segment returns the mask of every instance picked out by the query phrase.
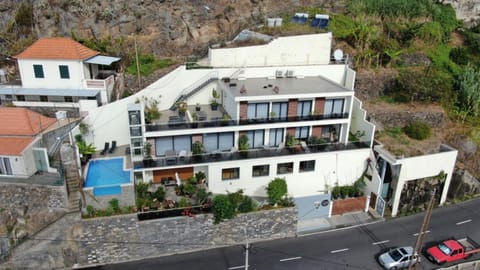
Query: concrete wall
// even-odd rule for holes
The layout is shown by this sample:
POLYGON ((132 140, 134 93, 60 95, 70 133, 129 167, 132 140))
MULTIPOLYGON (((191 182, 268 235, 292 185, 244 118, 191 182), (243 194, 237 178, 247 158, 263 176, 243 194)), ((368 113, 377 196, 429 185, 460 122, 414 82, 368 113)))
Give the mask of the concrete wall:
POLYGON ((397 163, 401 164, 401 169, 397 186, 395 188, 393 197, 392 216, 396 216, 398 211, 398 207, 402 190, 405 183, 409 181, 438 175, 442 171, 447 174, 440 200, 440 205, 445 202, 457 156, 457 150, 451 149, 443 149, 447 151, 428 155, 399 159, 397 163))
POLYGON ((362 104, 360 100, 354 97, 353 105, 351 113, 350 132, 354 133, 357 131, 364 131, 365 135, 359 139, 362 141, 369 141, 373 145, 375 130, 375 125, 366 120, 367 111, 362 108, 362 104))
POLYGON ((322 33, 324 34, 303 35, 284 37, 279 37, 264 45, 251 46, 232 48, 209 49, 209 65, 216 67, 237 67, 260 66, 278 66, 320 64, 328 64, 330 60, 331 45, 332 39, 332 33, 322 33))
POLYGON ((208 185, 210 190, 214 193, 236 192, 241 188, 247 196, 266 196, 265 189, 269 182, 276 177, 285 178, 288 186, 288 194, 294 197, 298 197, 314 195, 318 195, 319 190, 325 190, 327 186, 332 187, 336 185, 350 185, 362 175, 366 165, 366 160, 370 154, 370 149, 360 149, 358 150, 343 151, 309 154, 304 154, 293 156, 280 156, 269 158, 265 158, 260 161, 257 159, 249 159, 238 161, 218 162, 210 164, 208 168, 208 185), (222 180, 222 169, 227 168, 237 168, 240 167, 240 178, 232 180, 222 180), (269 176, 252 177, 252 167, 256 165, 269 165, 269 176), (300 161, 308 161, 315 160, 315 170, 308 172, 299 172, 299 165, 300 161), (277 174, 277 164, 294 162, 292 173, 284 174, 277 174))
POLYGON ((97 263, 113 263, 128 260, 133 260, 198 250, 216 248, 227 245, 242 244, 245 240, 245 227, 250 241, 268 240, 295 236, 297 220, 295 208, 283 208, 276 210, 262 211, 239 215, 234 219, 225 221, 217 225, 213 224, 213 215, 199 215, 192 217, 181 217, 143 221, 137 221, 136 215, 129 215, 107 218, 89 219, 81 221, 76 228, 80 240, 84 243, 80 247, 78 263, 82 265, 97 263))
POLYGON ((135 206, 135 192, 133 184, 121 184, 122 193, 117 195, 94 196, 93 192, 93 188, 85 188, 83 189, 85 196, 86 205, 90 205, 97 209, 107 209, 109 206, 109 201, 115 198, 118 199, 120 207, 127 206, 135 206))
POLYGON ((57 60, 49 60, 37 59, 33 60, 29 59, 18 59, 18 65, 22 81, 22 86, 25 88, 47 88, 56 89, 60 88, 65 89, 84 89, 83 80, 83 64, 79 61, 57 60), (68 79, 60 79, 59 65, 68 65, 70 78, 68 79), (35 78, 33 66, 34 64, 43 65, 44 78, 35 78))

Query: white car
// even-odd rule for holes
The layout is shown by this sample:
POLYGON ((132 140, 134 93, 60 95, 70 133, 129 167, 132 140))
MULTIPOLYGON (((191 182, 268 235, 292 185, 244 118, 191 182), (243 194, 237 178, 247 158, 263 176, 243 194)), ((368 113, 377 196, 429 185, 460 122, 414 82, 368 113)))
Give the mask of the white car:
POLYGON ((385 269, 390 270, 406 268, 410 265, 418 264, 421 260, 419 254, 414 253, 412 247, 400 247, 396 248, 393 248, 379 256, 378 259, 379 264, 385 269))

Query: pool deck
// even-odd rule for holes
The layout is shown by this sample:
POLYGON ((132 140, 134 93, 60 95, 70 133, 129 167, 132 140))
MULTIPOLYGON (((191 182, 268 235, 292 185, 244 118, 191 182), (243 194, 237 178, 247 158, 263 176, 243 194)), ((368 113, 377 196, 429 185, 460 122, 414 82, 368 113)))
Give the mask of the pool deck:
POLYGON ((93 156, 92 158, 95 159, 109 158, 124 157, 125 159, 125 165, 126 169, 133 169, 133 167, 130 154, 126 154, 125 152, 128 146, 130 145, 124 145, 120 146, 117 146, 115 151, 113 152, 115 153, 109 153, 108 151, 103 155, 100 154, 101 150, 96 152, 93 156))

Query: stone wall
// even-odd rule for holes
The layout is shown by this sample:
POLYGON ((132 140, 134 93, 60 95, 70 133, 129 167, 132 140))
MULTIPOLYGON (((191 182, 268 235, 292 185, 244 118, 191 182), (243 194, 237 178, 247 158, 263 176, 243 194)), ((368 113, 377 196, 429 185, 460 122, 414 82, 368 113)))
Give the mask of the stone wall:
POLYGON ((359 211, 364 211, 366 207, 366 202, 367 198, 365 197, 357 197, 355 198, 349 198, 341 200, 336 200, 332 201, 332 215, 340 215, 346 213, 354 212, 359 211))
POLYGON ((177 253, 190 252, 195 250, 215 248, 230 245, 235 245, 245 241, 245 234, 244 230, 246 227, 249 241, 267 240, 295 236, 296 232, 297 220, 295 208, 283 208, 275 210, 263 211, 239 215, 234 219, 225 221, 219 224, 213 224, 213 215, 199 215, 192 217, 181 217, 143 221, 137 221, 136 215, 127 215, 115 217, 85 220, 81 221, 81 242, 78 259, 80 265, 111 263, 177 253))
POLYGON ((421 121, 426 123, 432 127, 443 127, 445 123, 445 116, 443 112, 429 111, 390 111, 376 112, 372 111, 367 113, 369 117, 375 124, 381 128, 386 127, 404 127, 412 122, 417 121, 421 121))
POLYGON ((67 212, 67 195, 65 187, 32 185, 22 184, 0 183, 0 237, 5 237, 0 244, 0 260, 6 257, 9 253, 10 247, 25 238, 34 234, 44 227, 56 220, 67 212))
POLYGON ((135 192, 133 184, 121 184, 122 193, 117 195, 93 196, 93 188, 84 189, 85 198, 86 206, 90 205, 97 209, 107 209, 109 206, 109 201, 116 198, 119 202, 119 207, 128 206, 135 206, 135 192))

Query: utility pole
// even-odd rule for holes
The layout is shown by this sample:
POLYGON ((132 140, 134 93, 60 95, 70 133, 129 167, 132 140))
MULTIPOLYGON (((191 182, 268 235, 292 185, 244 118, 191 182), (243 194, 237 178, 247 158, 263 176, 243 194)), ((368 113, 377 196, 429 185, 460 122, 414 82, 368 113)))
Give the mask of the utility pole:
MULTIPOLYGON (((426 232, 429 225, 433 208, 435 200, 436 189, 434 188, 432 192, 431 191, 431 196, 429 204, 427 210, 421 229, 417 238, 413 252, 415 252, 411 255, 417 254, 418 257, 421 253, 421 249, 423 245, 426 232)), ((413 260, 410 260, 408 270, 415 270, 416 268, 416 264, 412 264, 413 260)))
POLYGON ((245 249, 245 270, 248 270, 249 266, 249 247, 248 238, 247 229, 246 227, 244 228, 246 240, 245 249))
POLYGON ((137 74, 137 78, 138 86, 139 90, 141 90, 140 79, 140 75, 138 53, 136 38, 136 36, 134 36, 134 42, 135 54, 136 60, 137 74))

